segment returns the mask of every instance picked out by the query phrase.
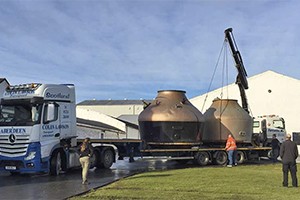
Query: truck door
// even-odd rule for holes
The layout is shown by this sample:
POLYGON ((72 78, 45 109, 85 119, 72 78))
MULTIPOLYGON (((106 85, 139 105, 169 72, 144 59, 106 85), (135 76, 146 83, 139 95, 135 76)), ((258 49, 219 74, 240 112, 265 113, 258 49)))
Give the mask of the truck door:
POLYGON ((60 103, 59 115, 60 125, 60 132, 61 138, 66 138, 71 137, 71 126, 72 128, 71 121, 71 116, 72 118, 70 111, 71 111, 69 103, 60 103))
POLYGON ((44 109, 42 120, 42 128, 40 137, 41 145, 41 150, 42 158, 44 157, 48 157, 50 154, 52 150, 55 145, 59 144, 60 136, 60 124, 58 115, 59 109, 59 105, 53 102, 49 102, 44 104, 44 109))

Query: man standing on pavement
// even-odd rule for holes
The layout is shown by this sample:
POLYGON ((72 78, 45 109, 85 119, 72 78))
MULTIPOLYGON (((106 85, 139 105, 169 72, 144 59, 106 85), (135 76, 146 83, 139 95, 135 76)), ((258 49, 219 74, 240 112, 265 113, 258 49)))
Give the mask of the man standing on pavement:
POLYGON ((294 187, 298 187, 297 174, 297 167, 296 160, 298 156, 298 151, 297 146, 295 142, 291 141, 291 135, 289 134, 287 134, 286 139, 286 141, 282 143, 280 150, 280 156, 282 160, 283 180, 283 185, 284 187, 288 187, 288 172, 290 171, 292 179, 292 186, 294 187))
POLYGON ((93 149, 92 145, 90 143, 90 138, 85 138, 82 144, 78 147, 79 151, 80 158, 79 159, 80 163, 82 167, 82 184, 87 185, 85 184, 89 184, 87 180, 88 172, 90 165, 90 159, 93 155, 94 150, 93 149))

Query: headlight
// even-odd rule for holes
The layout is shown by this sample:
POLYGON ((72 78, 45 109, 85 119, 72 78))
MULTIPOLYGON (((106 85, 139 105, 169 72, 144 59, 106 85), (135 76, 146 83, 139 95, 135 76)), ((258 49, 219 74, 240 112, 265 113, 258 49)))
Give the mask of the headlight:
POLYGON ((31 151, 27 157, 25 157, 26 162, 28 160, 31 160, 35 158, 36 153, 34 150, 32 153, 31 151))

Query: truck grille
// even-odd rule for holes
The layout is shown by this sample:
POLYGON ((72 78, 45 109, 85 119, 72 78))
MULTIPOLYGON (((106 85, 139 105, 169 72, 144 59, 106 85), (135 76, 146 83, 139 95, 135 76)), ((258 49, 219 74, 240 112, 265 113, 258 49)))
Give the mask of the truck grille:
POLYGON ((23 156, 26 154, 29 143, 29 135, 12 135, 3 135, 1 133, 0 138, 0 155, 3 156, 14 157, 23 156))

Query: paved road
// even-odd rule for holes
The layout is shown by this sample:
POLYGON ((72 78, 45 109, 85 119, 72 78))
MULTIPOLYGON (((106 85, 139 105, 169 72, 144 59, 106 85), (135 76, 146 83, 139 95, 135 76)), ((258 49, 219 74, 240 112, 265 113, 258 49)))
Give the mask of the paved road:
MULTIPOLYGON (((199 167, 191 164, 179 164, 175 161, 171 161, 152 159, 136 159, 134 163, 129 163, 127 159, 123 161, 117 161, 117 163, 113 165, 111 169, 102 170, 94 169, 90 170, 89 177, 90 185, 81 185, 81 170, 79 169, 74 170, 56 177, 47 175, 17 175, 13 176, 5 172, 0 172, 0 199, 3 200, 28 200, 49 199, 53 200, 58 199, 65 199, 69 197, 89 191, 91 189, 101 187, 121 178, 129 176, 133 174, 160 169, 176 169, 190 167, 199 167)), ((266 159, 265 160, 257 161, 249 163, 247 164, 264 164, 271 163, 271 161, 266 159)), ((219 167, 217 166, 209 165, 212 167, 219 167)))
POLYGON ((94 169, 90 170, 89 177, 90 185, 81 185, 81 170, 79 169, 73 170, 65 174, 55 177, 47 175, 15 175, 13 176, 5 172, 0 172, 0 199, 2 200, 35 199, 33 200, 42 199, 64 199, 74 195, 88 191, 93 188, 97 188, 119 179, 133 174, 156 169, 166 169, 183 168, 185 165, 180 165, 174 161, 156 160, 144 160, 138 159, 134 162, 129 164, 128 160, 120 161, 113 165, 111 169, 102 170, 94 169))

